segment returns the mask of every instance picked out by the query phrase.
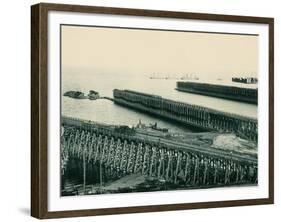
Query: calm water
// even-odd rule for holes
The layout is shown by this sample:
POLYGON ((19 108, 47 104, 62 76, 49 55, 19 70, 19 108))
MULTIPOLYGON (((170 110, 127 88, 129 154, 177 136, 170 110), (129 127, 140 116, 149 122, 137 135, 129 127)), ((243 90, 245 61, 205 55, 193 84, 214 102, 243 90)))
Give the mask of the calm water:
MULTIPOLYGON (((175 90, 177 80, 171 79, 167 80, 163 79, 149 79, 149 75, 145 76, 134 76, 102 74, 98 74, 88 71, 84 71, 81 73, 73 71, 64 71, 62 81, 62 93, 63 93, 69 90, 76 90, 81 91, 87 94, 89 90, 94 90, 99 92, 101 96, 113 97, 113 89, 129 89, 142 92, 159 95, 165 98, 172 99, 178 101, 194 104, 227 112, 257 118, 257 106, 255 105, 243 103, 217 98, 181 92, 175 90)), ((62 96, 62 114, 68 116, 101 122, 109 124, 114 124, 135 125, 141 118, 141 121, 147 124, 157 122, 160 127, 167 127, 176 131, 184 129, 182 126, 178 126, 166 120, 159 120, 158 118, 117 105, 110 101, 101 99, 93 101, 87 99, 83 100, 74 99, 62 96)), ((220 82, 228 82, 223 80, 220 82)))

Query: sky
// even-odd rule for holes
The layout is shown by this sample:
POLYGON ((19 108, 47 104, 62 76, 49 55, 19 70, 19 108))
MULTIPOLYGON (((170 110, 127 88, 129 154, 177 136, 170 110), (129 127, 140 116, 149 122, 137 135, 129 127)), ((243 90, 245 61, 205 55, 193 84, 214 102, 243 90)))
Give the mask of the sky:
POLYGON ((72 69, 89 69, 94 73, 98 74, 143 75, 147 76, 156 75, 173 76, 178 77, 187 74, 193 74, 201 78, 230 78, 233 76, 252 76, 254 77, 258 75, 258 36, 205 33, 148 30, 109 28, 74 26, 62 26, 61 34, 62 46, 62 66, 63 70, 72 69))

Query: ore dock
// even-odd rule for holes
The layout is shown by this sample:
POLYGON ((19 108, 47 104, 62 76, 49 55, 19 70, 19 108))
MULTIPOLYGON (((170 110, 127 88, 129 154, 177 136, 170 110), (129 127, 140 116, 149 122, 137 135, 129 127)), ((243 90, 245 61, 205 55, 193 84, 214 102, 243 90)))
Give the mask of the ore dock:
MULTIPOLYGON (((62 152, 63 156, 62 165, 62 174, 67 170, 67 162, 71 159, 76 158, 83 162, 84 180, 84 185, 83 192, 90 194, 98 191, 85 185, 87 179, 86 172, 90 165, 100 165, 100 170, 99 174, 100 180, 100 185, 98 190, 103 189, 103 193, 113 193, 117 190, 106 189, 104 182, 106 176, 118 178, 122 178, 129 175, 142 175, 147 178, 151 178, 161 182, 157 189, 168 189, 176 186, 183 189, 190 188, 204 188, 250 184, 254 185, 258 183, 257 155, 252 153, 247 154, 234 151, 230 153, 226 150, 219 150, 207 145, 198 145, 186 143, 181 141, 176 138, 165 138, 165 136, 147 136, 142 131, 138 131, 127 127, 123 128, 119 126, 101 124, 99 123, 66 117, 62 117, 62 152)), ((139 191, 136 187, 130 187, 125 190, 126 192, 139 191)))
POLYGON ((158 116, 164 118, 176 121, 183 124, 210 131, 230 132, 234 133, 243 138, 257 142, 258 138, 258 130, 257 119, 224 112, 208 108, 172 100, 163 98, 159 96, 128 90, 124 90, 114 89, 113 96, 114 94, 114 102, 120 105, 128 107, 158 116))
POLYGON ((183 92, 185 92, 204 95, 232 100, 249 103, 256 104, 258 103, 258 92, 257 88, 250 88, 226 85, 214 84, 207 83, 193 82, 183 82, 179 81, 181 82, 177 82, 177 86, 176 90, 183 92))

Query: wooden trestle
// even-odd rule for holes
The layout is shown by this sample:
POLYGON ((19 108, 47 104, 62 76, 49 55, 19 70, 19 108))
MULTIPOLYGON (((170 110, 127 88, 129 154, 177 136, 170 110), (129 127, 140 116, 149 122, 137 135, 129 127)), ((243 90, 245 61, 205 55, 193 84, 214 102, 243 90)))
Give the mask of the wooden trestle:
POLYGON ((62 123, 63 129, 63 133, 61 137, 62 165, 62 170, 64 170, 68 159, 72 157, 80 158, 85 160, 90 164, 101 164, 105 167, 116 171, 120 175, 125 175, 135 173, 139 173, 164 180, 168 182, 185 184, 188 186, 204 187, 221 186, 239 184, 257 184, 257 159, 249 160, 234 158, 230 155, 213 155, 210 153, 204 153, 199 150, 179 149, 164 144, 140 140, 136 136, 132 136, 116 133, 108 127, 108 128, 84 121, 64 118, 62 123))

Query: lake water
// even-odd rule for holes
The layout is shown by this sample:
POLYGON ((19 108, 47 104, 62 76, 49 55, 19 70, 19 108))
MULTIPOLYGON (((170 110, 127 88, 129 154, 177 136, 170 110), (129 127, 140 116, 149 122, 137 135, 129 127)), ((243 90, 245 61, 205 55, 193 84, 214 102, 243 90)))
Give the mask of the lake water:
MULTIPOLYGON (((148 75, 143 75, 101 74, 94 73, 90 71, 63 71, 62 84, 62 94, 67 91, 71 90, 75 90, 83 92, 87 94, 89 90, 93 90, 98 91, 101 96, 113 97, 113 89, 127 89, 161 96, 165 98, 215 109, 226 112, 257 118, 257 105, 250 104, 217 98, 206 96, 182 92, 175 90, 177 79, 150 79, 148 75)), ((177 131, 188 130, 187 128, 166 120, 158 119, 157 117, 146 114, 117 105, 110 101, 102 99, 96 100, 80 100, 62 96, 62 115, 100 122, 110 124, 128 125, 132 126, 137 124, 139 120, 147 124, 157 122, 160 127, 166 127, 177 131)), ((231 84, 231 82, 224 80, 220 80, 221 84, 231 84)), ((200 81, 207 82, 207 80, 205 81, 200 79, 200 81)))

